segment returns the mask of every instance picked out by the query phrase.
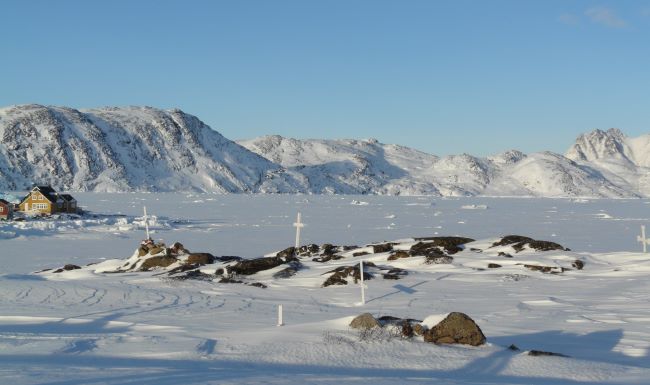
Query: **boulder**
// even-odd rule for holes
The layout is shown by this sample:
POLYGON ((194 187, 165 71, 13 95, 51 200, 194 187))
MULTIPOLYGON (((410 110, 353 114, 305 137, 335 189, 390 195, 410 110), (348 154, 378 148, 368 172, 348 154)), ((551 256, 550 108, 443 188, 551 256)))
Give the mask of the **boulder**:
POLYGON ((323 256, 311 259, 313 260, 311 261, 323 263, 332 260, 339 260, 344 258, 343 256, 335 254, 324 254, 323 256))
POLYGON ((208 253, 190 253, 185 262, 187 264, 196 264, 203 265, 210 264, 214 263, 215 259, 215 258, 212 254, 208 253))
POLYGON ((148 258, 144 261, 140 267, 141 271, 147 271, 153 268, 160 267, 167 267, 178 261, 175 257, 165 256, 157 256, 148 258))
POLYGON ((566 357, 570 357, 568 356, 563 354, 551 352, 535 350, 530 350, 528 353, 529 356, 551 356, 566 357))
POLYGON ((425 259, 425 263, 428 264, 450 264, 454 261, 452 256, 444 255, 432 255, 430 256, 426 256, 425 259))
POLYGON ((398 268, 391 268, 389 271, 383 274, 383 278, 385 279, 396 280, 400 279, 404 276, 408 275, 408 271, 398 268))
POLYGON ((408 252, 400 250, 393 253, 386 259, 389 261, 391 261, 403 258, 408 258, 411 256, 408 252))
POLYGON ((452 312, 442 321, 424 333, 424 341, 439 344, 464 344, 474 346, 482 345, 486 342, 486 338, 479 327, 470 317, 463 313, 457 312, 452 312))
POLYGON ((401 325, 401 335, 406 338, 410 338, 414 336, 414 330, 411 324, 411 323, 406 320, 404 320, 401 325))
POLYGON ((281 270, 273 274, 273 278, 282 279, 289 278, 295 275, 299 269, 303 266, 300 262, 296 261, 291 261, 293 262, 290 262, 288 267, 281 270))
POLYGON ((67 264, 62 268, 60 268, 52 272, 55 273, 60 273, 64 271, 69 271, 79 269, 81 269, 81 267, 73 264, 67 264))
POLYGON ((393 250, 393 248, 392 244, 388 243, 384 243, 386 244, 382 244, 372 245, 373 251, 374 254, 388 252, 392 250, 393 250))
MULTIPOLYGON (((329 271, 323 274, 334 273, 323 283, 322 287, 325 287, 333 285, 347 285, 347 281, 345 278, 349 277, 353 278, 356 284, 361 278, 359 265, 356 264, 352 266, 341 266, 335 269, 336 270, 329 271)), ((365 271, 365 268, 370 267, 377 267, 371 262, 364 262, 364 280, 369 280, 373 278, 373 275, 365 271)))
POLYGON ((352 320, 349 326, 354 329, 360 329, 364 330, 381 327, 380 322, 373 316, 369 313, 363 313, 352 320))
POLYGON ((524 267, 530 270, 534 271, 538 271, 543 273, 558 274, 563 273, 564 271, 571 270, 562 267, 554 266, 547 266, 537 265, 523 264, 524 267))
POLYGON ((304 245, 299 248, 299 254, 302 255, 310 256, 319 252, 319 246, 315 244, 311 244, 309 245, 304 245))
POLYGON ((239 261, 243 260, 243 258, 238 256, 222 256, 218 257, 215 257, 215 260, 222 262, 239 261))
POLYGON ((426 332, 426 328, 422 325, 420 323, 416 323, 413 327, 413 331, 415 335, 421 336, 422 335, 426 332))
POLYGON ((149 249, 149 254, 151 255, 155 255, 161 253, 165 251, 165 248, 162 246, 155 246, 149 249))
POLYGON ((334 245, 330 244, 324 244, 321 246, 322 254, 327 255, 333 255, 335 252, 336 251, 336 247, 334 245))
POLYGON ((299 262, 297 258, 293 256, 283 257, 276 256, 274 257, 265 257, 248 260, 242 260, 233 265, 228 268, 229 272, 242 275, 251 275, 266 270, 271 269, 286 263, 295 262, 299 262))
POLYGON ((454 254, 462 250, 460 246, 467 243, 474 242, 474 239, 462 237, 427 237, 425 238, 415 238, 416 241, 421 241, 418 243, 423 243, 429 247, 438 247, 443 249, 449 254, 454 254))
POLYGON ((354 257, 362 256, 370 254, 368 252, 364 251, 361 252, 355 252, 351 255, 354 257))
POLYGON ((296 253, 296 248, 294 247, 290 247, 281 251, 276 254, 276 257, 284 258, 289 257, 293 257, 296 253))
POLYGON ((183 244, 179 242, 175 242, 170 248, 170 253, 174 255, 184 254, 188 254, 191 252, 190 251, 184 248, 183 244))
POLYGON ((583 261, 579 260, 575 260, 572 264, 572 266, 578 270, 582 270, 584 267, 585 263, 583 261))
POLYGON ((502 266, 502 265, 494 263, 489 263, 488 266, 488 268, 501 268, 502 266))
POLYGON ((509 235, 504 237, 499 241, 493 243, 492 247, 498 246, 502 246, 511 245, 516 252, 521 252, 527 244, 528 247, 537 251, 549 251, 553 250, 570 251, 569 249, 562 246, 556 243, 548 241, 535 240, 529 237, 522 236, 516 235, 509 235))

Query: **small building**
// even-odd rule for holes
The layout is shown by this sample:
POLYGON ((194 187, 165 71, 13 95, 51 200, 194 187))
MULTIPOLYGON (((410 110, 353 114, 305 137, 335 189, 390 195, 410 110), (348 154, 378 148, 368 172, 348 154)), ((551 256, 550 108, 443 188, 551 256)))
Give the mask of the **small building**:
POLYGON ((59 213, 77 213, 77 202, 70 194, 59 194, 51 186, 34 186, 30 192, 19 204, 19 211, 30 213, 50 214, 59 213))
POLYGON ((13 217, 13 204, 3 199, 0 199, 0 220, 5 220, 14 218, 13 217))

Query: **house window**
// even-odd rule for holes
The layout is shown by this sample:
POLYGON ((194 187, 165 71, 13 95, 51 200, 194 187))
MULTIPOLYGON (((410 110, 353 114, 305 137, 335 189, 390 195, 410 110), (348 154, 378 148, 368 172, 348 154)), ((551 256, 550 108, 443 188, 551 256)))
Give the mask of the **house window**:
POLYGON ((4 211, 4 207, 2 206, 0 206, 0 213, 3 213, 4 211))
POLYGON ((33 209, 36 210, 43 210, 47 209, 47 204, 43 203, 37 203, 33 204, 33 209))

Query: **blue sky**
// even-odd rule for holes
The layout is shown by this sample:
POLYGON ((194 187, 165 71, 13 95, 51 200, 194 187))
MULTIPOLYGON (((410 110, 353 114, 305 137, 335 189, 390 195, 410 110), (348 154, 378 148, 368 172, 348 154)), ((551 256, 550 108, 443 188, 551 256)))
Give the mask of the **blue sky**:
POLYGON ((650 1, 498 1, 397 1, 368 0, 234 1, 63 1, 31 0, 0 3, 0 105, 36 103, 80 108, 113 105, 146 105, 163 108, 177 107, 197 116, 231 140, 273 134, 301 138, 376 138, 382 142, 402 144, 440 155, 466 152, 477 155, 489 155, 513 148, 528 152, 547 150, 564 152, 579 133, 598 128, 618 127, 631 136, 650 132, 650 1))

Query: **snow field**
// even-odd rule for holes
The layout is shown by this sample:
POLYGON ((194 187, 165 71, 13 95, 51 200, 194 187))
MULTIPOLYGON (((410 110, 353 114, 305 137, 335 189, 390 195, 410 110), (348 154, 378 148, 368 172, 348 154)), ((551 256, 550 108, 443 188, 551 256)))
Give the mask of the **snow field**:
MULTIPOLYGON (((480 199, 446 200, 428 198, 279 196, 266 197, 169 194, 80 194, 79 201, 95 214, 125 215, 130 229, 120 230, 122 218, 96 223, 90 217, 74 228, 62 221, 48 221, 48 231, 27 233, 2 241, 4 274, 0 276, 0 378, 13 384, 245 384, 418 383, 489 384, 644 383, 650 374, 650 279, 650 254, 641 254, 635 240, 639 225, 648 219, 644 201, 513 199, 480 199), (137 220, 145 203, 149 212, 159 216, 155 237, 183 243, 189 250, 253 257, 271 253, 293 244, 295 212, 303 213, 303 243, 366 244, 375 241, 405 240, 412 236, 456 235, 476 238, 447 265, 423 265, 420 257, 403 259, 391 264, 409 270, 409 275, 396 281, 377 278, 366 282, 366 305, 361 307, 359 285, 321 288, 325 271, 359 262, 353 256, 326 264, 310 264, 289 280, 273 280, 269 270, 251 278, 269 285, 267 289, 235 284, 163 279, 157 272, 113 274, 99 273, 117 266, 132 254, 144 232, 137 220), (386 336, 374 341, 360 341, 359 334, 347 326, 352 317, 364 312, 420 319, 429 323, 453 310, 470 314, 489 339, 485 347, 441 346, 386 336), (528 249, 516 254, 511 247, 488 248, 495 239, 508 234, 518 234, 560 243, 574 251, 535 252, 528 249), (517 263, 565 266, 575 259, 584 260, 586 268, 555 275, 527 270, 517 263), (34 274, 29 272, 74 263, 82 265, 93 262, 101 263, 59 274, 34 274), (526 351, 533 349, 562 353, 571 357, 527 357, 526 351), (283 304, 285 327, 276 327, 278 304, 283 304), (465 210, 463 205, 486 205, 487 209, 465 210), (505 349, 513 343, 522 350, 516 353, 505 349), (487 263, 498 263, 504 267, 487 270, 487 263), (498 251, 511 253, 513 258, 498 257, 498 251), (355 200, 369 203, 365 205, 350 204, 355 200), (594 215, 605 211, 611 218, 594 215)), ((386 263, 387 253, 366 258, 377 265, 386 263)))

